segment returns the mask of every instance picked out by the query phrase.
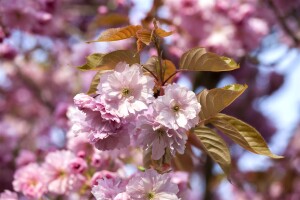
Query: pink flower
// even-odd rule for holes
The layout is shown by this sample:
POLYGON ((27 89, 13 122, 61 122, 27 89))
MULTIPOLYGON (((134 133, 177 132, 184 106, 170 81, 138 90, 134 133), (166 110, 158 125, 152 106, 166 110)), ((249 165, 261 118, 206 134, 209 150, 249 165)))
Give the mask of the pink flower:
POLYGON ((120 117, 125 118, 131 116, 133 116, 143 110, 145 110, 148 108, 148 104, 153 100, 153 88, 155 84, 153 78, 149 76, 143 75, 143 73, 140 65, 136 64, 131 66, 123 62, 118 64, 113 72, 108 72, 102 75, 98 87, 98 93, 107 110, 113 111, 120 117))
POLYGON ((171 181, 176 184, 178 185, 179 191, 177 195, 182 199, 191 199, 191 190, 189 186, 189 174, 186 172, 180 171, 176 171, 178 172, 173 172, 171 175, 171 181))
POLYGON ((142 116, 138 118, 138 122, 137 129, 138 134, 137 143, 145 148, 145 149, 152 148, 152 159, 158 160, 165 154, 165 150, 168 149, 174 157, 176 152, 183 154, 185 149, 185 145, 187 138, 186 134, 184 129, 180 128, 176 130, 168 128, 154 121, 155 117, 154 115, 149 113, 148 115, 142 116))
POLYGON ((154 109, 158 114, 155 120, 159 123, 163 125, 168 128, 176 130, 180 128, 187 130, 191 129, 198 123, 199 119, 198 115, 201 107, 199 102, 197 100, 195 93, 191 91, 184 87, 182 87, 174 83, 166 86, 165 89, 165 93, 163 96, 159 96, 154 102, 153 105, 154 109))
POLYGON ((132 200, 146 200, 144 199, 159 200, 165 199, 172 200, 179 200, 179 199, 176 194, 177 194, 179 190, 177 185, 171 182, 171 179, 169 174, 158 174, 155 170, 151 169, 147 169, 144 173, 140 173, 131 179, 130 179, 128 184, 126 187, 126 191, 132 200))
POLYGON ((9 191, 10 190, 4 190, 4 192, 0 193, 0 200, 18 200, 18 198, 17 193, 9 191))
POLYGON ((111 172, 106 170, 101 170, 103 171, 96 172, 93 176, 91 180, 91 185, 93 186, 98 184, 98 180, 106 178, 107 179, 114 179, 118 176, 117 175, 115 172, 111 172))
POLYGON ((90 143, 94 145, 97 149, 102 150, 109 150, 118 149, 126 147, 130 144, 130 136, 128 131, 131 127, 130 123, 123 124, 118 116, 114 115, 114 112, 108 112, 107 110, 100 101, 89 96, 84 94, 77 94, 74 98, 75 105, 79 107, 84 114, 84 119, 80 118, 77 126, 75 122, 74 124, 78 129, 75 131, 85 133, 88 138, 90 143))
POLYGON ((72 173, 77 174, 77 173, 79 174, 84 172, 87 168, 87 164, 85 160, 79 157, 75 157, 77 158, 72 159, 69 164, 70 169, 72 173))
POLYGON ((114 177, 108 178, 104 177, 103 179, 98 179, 98 185, 94 186, 93 187, 91 192, 97 200, 115 200, 120 199, 120 195, 119 197, 118 195, 125 192, 127 181, 122 179, 118 177, 114 177))
POLYGON ((28 150, 24 149, 22 149, 19 154, 17 158, 16 159, 16 165, 20 167, 21 166, 23 166, 36 161, 36 155, 32 152, 28 150))
POLYGON ((85 113, 78 109, 79 108, 71 107, 71 105, 68 109, 67 114, 67 116, 69 120, 70 127, 71 127, 69 131, 68 132, 68 136, 70 137, 74 137, 80 135, 80 133, 84 132, 88 132, 89 131, 87 123, 85 123, 85 117, 86 117, 85 113))
POLYGON ((37 164, 36 163, 32 163, 30 164, 25 166, 18 169, 14 175, 14 177, 13 186, 15 191, 21 192, 26 196, 33 198, 39 199, 47 190, 46 181, 44 174, 45 173, 41 167, 37 164))
POLYGON ((72 152, 65 150, 60 150, 62 151, 57 151, 49 153, 46 157, 45 159, 45 163, 43 165, 44 170, 45 168, 45 173, 47 177, 48 189, 51 192, 58 194, 65 194, 79 187, 82 182, 83 180, 84 182, 84 178, 81 174, 75 173, 74 174, 74 170, 70 168, 70 166, 76 157, 75 156, 72 152))

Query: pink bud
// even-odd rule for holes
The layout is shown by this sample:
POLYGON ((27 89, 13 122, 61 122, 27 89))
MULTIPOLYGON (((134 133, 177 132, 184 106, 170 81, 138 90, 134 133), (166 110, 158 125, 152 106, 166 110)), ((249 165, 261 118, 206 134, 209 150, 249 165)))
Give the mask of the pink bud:
POLYGON ((79 173, 83 173, 87 168, 87 164, 85 160, 79 157, 75 158, 71 161, 69 165, 72 173, 78 174, 79 173))

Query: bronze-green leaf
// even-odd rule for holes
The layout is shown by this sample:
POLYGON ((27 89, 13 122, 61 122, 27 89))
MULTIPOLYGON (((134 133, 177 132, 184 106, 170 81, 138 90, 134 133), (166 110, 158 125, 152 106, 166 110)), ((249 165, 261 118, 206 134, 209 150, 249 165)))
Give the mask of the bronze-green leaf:
POLYGON ((181 56, 180 61, 179 68, 181 69, 193 71, 210 71, 214 72, 229 71, 239 68, 239 66, 233 59, 215 54, 216 53, 207 52, 206 49, 202 48, 194 48, 186 52, 181 56))
POLYGON ((204 148, 204 149, 207 153, 214 161, 218 163, 225 173, 227 176, 230 172, 231 159, 230 152, 224 140, 213 130, 207 127, 203 126, 194 128, 194 132, 196 136, 197 136, 204 148))
POLYGON ((232 84, 221 88, 216 88, 209 90, 204 89, 203 91, 198 94, 197 93, 197 98, 201 105, 200 118, 202 120, 206 120, 214 116, 228 106, 246 90, 247 86, 248 85, 232 84))
POLYGON ((90 94, 95 94, 97 90, 97 87, 100 81, 100 76, 104 73, 108 71, 109 70, 104 70, 106 71, 98 71, 94 76, 91 83, 88 91, 87 94, 92 95, 90 94))
POLYGON ((128 64, 133 64, 138 63, 140 62, 140 58, 138 54, 133 51, 127 50, 116 50, 118 51, 114 51, 107 54, 100 54, 98 53, 92 54, 87 57, 87 63, 77 68, 84 71, 91 70, 107 70, 114 69, 117 63, 121 62, 125 62, 128 64))
POLYGON ((104 42, 121 40, 133 37, 135 37, 138 30, 142 28, 142 26, 138 25, 131 25, 121 28, 114 28, 108 29, 102 32, 98 38, 97 40, 88 42, 88 43, 93 42, 104 42))
MULTIPOLYGON (((169 78, 167 82, 170 83, 172 82, 174 77, 170 77, 172 74, 173 76, 176 71, 176 67, 172 61, 165 59, 167 60, 162 60, 163 78, 163 80, 167 80, 165 79, 169 78)), ((160 77, 159 63, 158 58, 157 56, 153 56, 148 59, 149 60, 145 63, 144 67, 153 72, 156 76, 160 77)))
POLYGON ((265 141, 258 131, 255 128, 248 124, 234 117, 219 113, 216 116, 209 120, 209 122, 213 124, 215 127, 221 131, 230 138, 236 143, 243 147, 245 149, 251 152, 262 155, 268 156, 272 158, 282 158, 282 156, 279 156, 272 153, 268 147, 267 143, 265 141))
POLYGON ((161 37, 165 37, 169 36, 173 34, 173 31, 170 31, 168 32, 160 28, 156 28, 158 29, 155 29, 156 36, 157 35, 161 37))
POLYGON ((146 29, 141 29, 137 31, 136 34, 137 39, 144 43, 144 44, 149 45, 151 43, 152 39, 152 32, 150 30, 146 29))

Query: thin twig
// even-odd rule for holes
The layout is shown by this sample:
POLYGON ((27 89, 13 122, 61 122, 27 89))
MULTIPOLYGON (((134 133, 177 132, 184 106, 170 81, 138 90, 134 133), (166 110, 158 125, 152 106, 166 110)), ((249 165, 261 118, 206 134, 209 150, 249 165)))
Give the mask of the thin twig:
POLYGON ((158 77, 150 70, 143 66, 143 70, 144 69, 148 72, 158 81, 158 77))
POLYGON ((273 1, 274 0, 268 0, 268 2, 270 6, 273 10, 275 15, 279 21, 281 25, 284 30, 293 40, 296 45, 299 45, 300 44, 300 40, 293 32, 287 24, 285 20, 285 19, 286 18, 281 15, 279 10, 273 1))
POLYGON ((164 86, 174 75, 175 75, 180 71, 176 71, 168 77, 163 83, 164 86))

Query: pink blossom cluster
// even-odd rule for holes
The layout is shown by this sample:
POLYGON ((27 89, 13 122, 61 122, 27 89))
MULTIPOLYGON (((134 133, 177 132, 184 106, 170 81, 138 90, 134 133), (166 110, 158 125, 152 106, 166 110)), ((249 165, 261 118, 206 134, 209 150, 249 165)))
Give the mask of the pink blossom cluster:
POLYGON ((166 150, 170 151, 173 156, 177 152, 183 154, 187 138, 186 131, 194 127, 199 122, 198 115, 200 111, 200 105, 196 98, 196 94, 187 89, 176 84, 170 84, 164 87, 164 95, 154 98, 153 93, 153 89, 155 84, 154 78, 143 74, 142 67, 136 64, 130 66, 125 63, 119 63, 115 68, 115 70, 107 72, 102 75, 98 86, 97 95, 93 97, 83 94, 79 94, 74 97, 75 105, 79 108, 76 112, 76 118, 73 123, 72 129, 75 135, 84 135, 98 150, 111 150, 124 148, 128 146, 139 146, 148 149, 152 149, 152 158, 157 161, 164 155, 166 150))
POLYGON ((174 24, 180 27, 186 34, 180 36, 175 36, 174 41, 177 45, 178 49, 174 49, 174 53, 181 55, 181 49, 185 49, 196 46, 204 46, 215 52, 222 54, 226 54, 231 56, 240 57, 246 54, 247 52, 252 51, 259 47, 259 45, 263 37, 267 35, 270 31, 269 27, 273 20, 270 16, 270 12, 259 0, 248 0, 244 1, 232 0, 214 0, 208 1, 186 0, 173 1, 171 0, 165 0, 165 5, 170 11, 174 24))
POLYGON ((144 172, 137 173, 132 177, 128 179, 122 179, 118 177, 106 177, 98 180, 98 184, 92 188, 92 193, 97 200, 144 200, 148 199, 159 200, 166 199, 173 200, 177 200, 181 199, 177 195, 179 191, 178 185, 172 181, 171 175, 167 173, 163 174, 158 174, 154 169, 149 169, 144 172))
MULTIPOLYGON (((13 187, 15 191, 29 198, 38 199, 47 196, 54 196, 64 195, 67 197, 71 195, 79 195, 83 197, 89 196, 90 190, 93 185, 97 184, 97 180, 106 177, 111 177, 117 174, 116 170, 121 170, 124 164, 119 158, 129 156, 119 153, 121 152, 108 154, 97 150, 89 146, 89 148, 82 148, 80 151, 76 152, 72 149, 52 151, 47 154, 42 162, 33 161, 28 164, 20 166, 17 170, 14 175, 13 187), (78 191, 82 191, 79 194, 78 191)), ((90 144, 85 141, 81 143, 86 143, 86 147, 90 144)))

